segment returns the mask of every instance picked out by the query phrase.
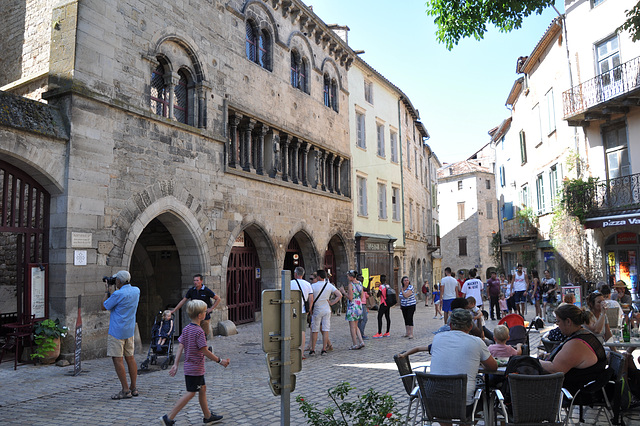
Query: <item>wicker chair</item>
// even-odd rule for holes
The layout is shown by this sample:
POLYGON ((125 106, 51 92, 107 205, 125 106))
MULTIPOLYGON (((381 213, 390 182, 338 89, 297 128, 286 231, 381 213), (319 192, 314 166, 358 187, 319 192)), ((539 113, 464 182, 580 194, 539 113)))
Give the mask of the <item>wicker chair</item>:
MULTIPOLYGON (((414 371, 412 368, 408 357, 398 357, 398 355, 394 355, 394 359, 404 386, 409 398, 409 403, 407 411, 406 420, 405 424, 407 424, 412 417, 414 425, 417 417, 419 404, 415 405, 414 413, 413 417, 410 416, 412 405, 419 397, 419 390, 416 381, 414 371)), ((426 372, 426 367, 418 367, 423 368, 426 372)))
POLYGON ((475 412, 482 393, 482 389, 477 389, 474 397, 473 410, 468 417, 466 406, 467 378, 467 374, 451 375, 438 375, 416 372, 415 376, 418 384, 422 406, 423 424, 425 420, 429 425, 433 422, 445 422, 459 424, 475 424, 475 412))
POLYGON ((498 400, 504 417, 509 425, 561 425, 560 412, 562 401, 562 385, 564 378, 563 372, 546 375, 530 375, 512 374, 508 376, 511 400, 511 414, 507 411, 503 395, 499 389, 495 391, 498 400))

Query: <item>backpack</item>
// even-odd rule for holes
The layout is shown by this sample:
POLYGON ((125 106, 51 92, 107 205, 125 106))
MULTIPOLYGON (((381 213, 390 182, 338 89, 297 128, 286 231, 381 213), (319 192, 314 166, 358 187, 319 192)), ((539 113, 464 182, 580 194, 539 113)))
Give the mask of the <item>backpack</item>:
POLYGON ((389 308, 397 304, 397 298, 396 291, 389 287, 386 290, 386 296, 385 301, 387 305, 389 308))
POLYGON ((509 413, 511 412, 511 396, 508 378, 509 374, 540 375, 548 374, 541 366, 540 361, 536 358, 531 357, 527 355, 517 355, 510 357, 506 367, 504 380, 500 386, 500 388, 504 396, 505 404, 509 413))

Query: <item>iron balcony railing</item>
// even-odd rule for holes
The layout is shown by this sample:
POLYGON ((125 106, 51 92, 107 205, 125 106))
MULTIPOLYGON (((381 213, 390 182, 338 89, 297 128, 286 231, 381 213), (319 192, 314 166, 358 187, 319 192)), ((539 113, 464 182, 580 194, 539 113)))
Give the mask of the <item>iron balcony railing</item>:
POLYGON ((565 119, 578 115, 599 104, 629 92, 636 88, 640 88, 640 57, 637 57, 568 90, 563 93, 563 110, 565 119))
POLYGON ((535 225, 531 223, 527 217, 517 217, 513 219, 503 221, 503 232, 504 238, 511 241, 526 240, 534 238, 537 236, 537 229, 535 225))
POLYGON ((616 213, 622 210, 626 210, 640 208, 640 173, 611 179, 604 181, 595 181, 590 185, 580 187, 572 186, 565 187, 565 200, 567 200, 569 210, 574 211, 580 211, 586 217, 590 217, 616 213))

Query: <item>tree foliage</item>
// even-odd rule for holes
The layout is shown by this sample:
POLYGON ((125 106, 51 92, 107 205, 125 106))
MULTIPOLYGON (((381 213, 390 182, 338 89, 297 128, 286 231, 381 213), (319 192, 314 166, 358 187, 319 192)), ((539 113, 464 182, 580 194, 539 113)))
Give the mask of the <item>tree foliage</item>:
MULTIPOLYGON (((482 40, 487 30, 487 23, 492 24, 502 32, 507 32, 521 28, 524 19, 532 14, 541 14, 546 8, 554 5, 555 0, 426 0, 427 14, 435 17, 434 22, 437 26, 436 35, 438 42, 444 44, 449 51, 464 38, 473 37, 477 40, 482 40)), ((626 12, 628 18, 620 28, 622 30, 629 30, 634 41, 640 39, 640 0, 633 9, 626 12)))

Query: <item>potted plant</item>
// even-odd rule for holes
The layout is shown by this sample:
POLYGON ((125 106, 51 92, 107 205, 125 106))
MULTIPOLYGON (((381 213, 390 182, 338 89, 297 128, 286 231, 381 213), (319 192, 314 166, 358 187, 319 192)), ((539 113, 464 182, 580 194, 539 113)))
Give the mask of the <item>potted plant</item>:
POLYGON ((60 338, 66 336, 68 329, 66 326, 61 326, 59 319, 54 320, 46 319, 34 325, 34 335, 36 346, 34 353, 31 355, 31 359, 37 359, 44 364, 51 364, 57 359, 60 354, 60 338))

